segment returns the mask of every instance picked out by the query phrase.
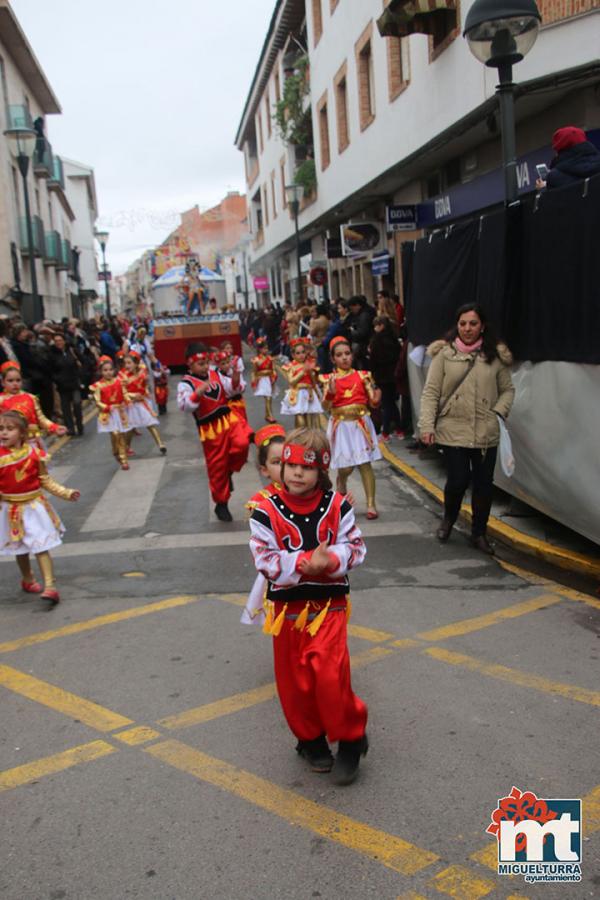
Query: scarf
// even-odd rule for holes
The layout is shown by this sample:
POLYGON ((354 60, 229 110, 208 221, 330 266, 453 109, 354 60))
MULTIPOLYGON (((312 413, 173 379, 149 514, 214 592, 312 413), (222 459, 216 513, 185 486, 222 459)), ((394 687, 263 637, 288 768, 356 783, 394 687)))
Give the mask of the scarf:
POLYGON ((466 344, 457 336, 454 342, 456 347, 461 353, 468 354, 478 351, 481 349, 483 342, 483 338, 480 338, 475 342, 471 344, 466 344))

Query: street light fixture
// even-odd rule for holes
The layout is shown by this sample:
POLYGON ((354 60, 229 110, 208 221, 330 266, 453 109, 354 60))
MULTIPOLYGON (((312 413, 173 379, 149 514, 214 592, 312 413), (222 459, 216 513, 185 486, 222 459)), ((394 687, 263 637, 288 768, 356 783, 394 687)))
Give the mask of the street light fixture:
POLYGON ((23 188, 26 225, 31 283, 31 292, 33 303, 33 318, 43 318, 43 307, 39 299, 34 250, 33 231, 27 177, 30 160, 33 155, 38 137, 37 133, 34 129, 26 127, 16 127, 5 130, 4 134, 7 139, 11 153, 17 162, 23 181, 23 188))
POLYGON ((102 251, 105 292, 106 312, 107 318, 110 318, 111 313, 110 300, 110 293, 105 251, 109 236, 109 231, 96 231, 95 234, 96 239, 100 245, 102 251))
POLYGON ((297 184, 285 185, 285 192, 287 201, 293 215, 295 227, 296 247, 297 277, 298 287, 297 285, 298 296, 297 300, 302 300, 302 280, 300 256, 300 238, 298 222, 298 217, 300 204, 304 195, 304 186, 297 184))
POLYGON ((498 69, 499 81, 496 91, 499 97, 504 172, 505 178, 505 201, 508 206, 518 199, 518 189, 516 163, 516 145, 514 103, 514 84, 512 80, 512 66, 522 60, 533 46, 537 38, 541 16, 534 0, 475 0, 467 15, 463 34, 466 38, 471 51, 478 60, 489 67, 498 69))

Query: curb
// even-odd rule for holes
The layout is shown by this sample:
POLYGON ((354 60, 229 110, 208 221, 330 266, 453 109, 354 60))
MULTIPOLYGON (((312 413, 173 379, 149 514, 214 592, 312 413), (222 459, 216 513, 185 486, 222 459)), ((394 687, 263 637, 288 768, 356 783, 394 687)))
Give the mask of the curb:
MULTIPOLYGON (((493 516, 489 517, 488 530, 491 535, 514 549, 564 569, 600 579, 600 561, 575 551, 569 551, 544 541, 531 537, 493 516)), ((443 503, 443 491, 435 484, 392 452, 387 446, 380 443, 380 448, 384 458, 402 473, 440 503, 443 503)), ((471 507, 464 503, 461 508, 461 518, 468 522, 471 522, 471 507)))

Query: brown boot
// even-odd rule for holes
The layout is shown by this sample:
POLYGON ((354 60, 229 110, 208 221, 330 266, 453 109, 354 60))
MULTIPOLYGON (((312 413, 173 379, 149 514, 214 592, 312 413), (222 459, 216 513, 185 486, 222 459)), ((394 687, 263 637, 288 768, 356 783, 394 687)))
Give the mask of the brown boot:
POLYGON ((442 543, 446 543, 450 536, 453 526, 453 522, 448 519, 444 518, 441 524, 436 532, 436 536, 438 540, 442 543))
POLYGON ((476 548, 482 552, 488 555, 494 555, 495 551, 493 547, 489 542, 486 535, 481 535, 477 536, 471 536, 471 542, 472 546, 476 548))

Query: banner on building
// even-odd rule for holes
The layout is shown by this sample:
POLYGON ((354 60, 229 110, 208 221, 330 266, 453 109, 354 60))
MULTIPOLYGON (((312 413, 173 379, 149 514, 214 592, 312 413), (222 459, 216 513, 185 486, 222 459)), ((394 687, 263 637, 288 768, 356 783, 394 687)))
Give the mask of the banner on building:
POLYGON ((403 205, 392 205, 386 207, 386 227, 388 232, 401 231, 412 231, 418 229, 417 218, 417 206, 414 204, 405 204, 403 205))
POLYGON ((255 291, 260 292, 269 290, 269 280, 267 276, 253 276, 253 284, 255 291))

